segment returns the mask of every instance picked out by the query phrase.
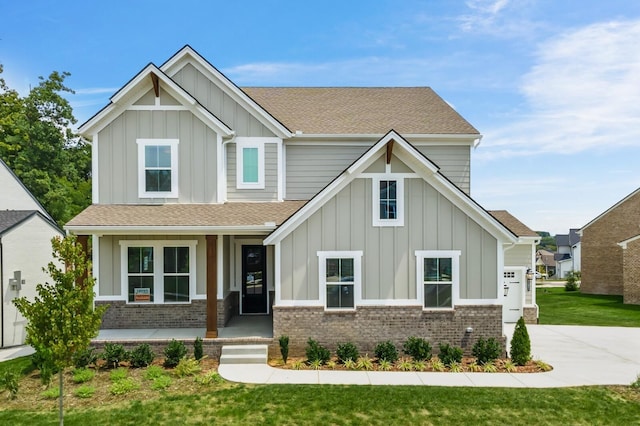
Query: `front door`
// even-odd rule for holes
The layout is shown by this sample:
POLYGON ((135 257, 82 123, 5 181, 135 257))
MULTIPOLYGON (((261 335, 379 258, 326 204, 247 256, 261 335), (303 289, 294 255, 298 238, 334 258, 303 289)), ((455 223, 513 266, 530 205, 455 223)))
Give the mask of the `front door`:
POLYGON ((516 323, 523 314, 523 271, 519 268, 509 269, 505 268, 503 282, 503 289, 508 289, 503 301, 503 322, 508 323, 516 323))
POLYGON ((267 310, 266 247, 261 245, 242 245, 242 314, 266 314, 267 310))

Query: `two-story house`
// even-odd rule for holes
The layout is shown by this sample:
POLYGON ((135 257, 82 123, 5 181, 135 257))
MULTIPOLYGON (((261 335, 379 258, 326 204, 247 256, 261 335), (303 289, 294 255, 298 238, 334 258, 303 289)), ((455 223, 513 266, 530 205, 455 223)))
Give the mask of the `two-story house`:
MULTIPOLYGON (((111 98, 111 103, 80 127, 80 132, 92 142, 93 204, 67 224, 66 230, 92 240, 97 304, 110 304, 103 320, 103 328, 205 327, 207 337, 214 337, 233 315, 273 315, 273 336, 289 335, 294 345, 312 337, 328 344, 350 340, 366 348, 387 338, 399 342, 412 334, 457 343, 470 337, 502 337, 505 253, 522 239, 470 198, 470 155, 481 134, 429 88, 240 88, 187 45, 160 67, 149 64, 111 98)), ((520 309, 535 309, 535 297, 522 290, 520 309)))

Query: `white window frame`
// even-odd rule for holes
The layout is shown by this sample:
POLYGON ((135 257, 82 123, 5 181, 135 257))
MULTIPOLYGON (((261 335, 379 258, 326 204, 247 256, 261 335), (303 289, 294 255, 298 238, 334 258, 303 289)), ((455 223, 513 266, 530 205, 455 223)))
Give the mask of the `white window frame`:
POLYGON ((417 296, 422 306, 423 310, 437 310, 442 311, 453 310, 460 300, 460 261, 461 251, 457 250, 415 250, 416 260, 416 268, 417 296), (452 303, 450 307, 425 307, 424 295, 424 259, 428 258, 450 258, 452 262, 452 279, 451 283, 452 303))
POLYGON ((265 189, 265 144, 264 140, 258 140, 264 138, 236 137, 236 189, 265 189), (246 148, 256 148, 258 155, 258 182, 244 182, 244 169, 243 150, 246 148))
POLYGON ((404 206, 405 202, 404 198, 404 178, 395 174, 389 174, 379 175, 372 178, 372 212, 373 226, 380 227, 391 227, 404 226, 404 206), (380 181, 396 181, 396 209, 397 217, 394 219, 380 219, 380 181))
MULTIPOLYGON (((363 251, 318 251, 319 266, 320 300, 326 311, 334 312, 335 311, 355 311, 361 302, 362 262, 363 251), (354 263, 354 279, 353 283, 354 291, 354 306, 351 308, 331 308, 327 307, 326 260, 334 258, 343 259, 353 259, 354 263)), ((340 283, 328 283, 331 285, 340 283)))
POLYGON ((179 139, 141 139, 136 140, 138 147, 138 194, 139 198, 178 198, 178 183, 178 149, 179 139), (171 150, 171 191, 146 191, 145 158, 145 148, 148 146, 170 146, 171 150))
POLYGON ((160 304, 190 304, 196 297, 196 260, 197 254, 196 252, 197 240, 120 240, 121 254, 121 293, 127 304, 149 305, 160 304), (154 265, 153 280, 154 302, 133 302, 129 301, 128 292, 128 247, 152 247, 154 252, 154 265), (177 302, 170 301, 164 302, 164 247, 189 247, 189 300, 177 302))

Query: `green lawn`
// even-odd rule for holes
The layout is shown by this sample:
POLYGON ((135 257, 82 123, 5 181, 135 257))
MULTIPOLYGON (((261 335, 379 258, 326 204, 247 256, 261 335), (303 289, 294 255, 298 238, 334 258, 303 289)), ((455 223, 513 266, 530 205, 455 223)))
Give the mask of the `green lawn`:
POLYGON ((622 303, 622 296, 594 295, 589 295, 578 292, 568 292, 561 288, 538 288, 536 296, 539 307, 539 324, 568 325, 617 326, 640 327, 640 305, 626 305, 622 303))
MULTIPOLYGON (((122 404, 114 408, 100 407, 78 410, 68 409, 65 418, 66 425, 115 425, 234 424, 298 425, 335 424, 362 424, 366 425, 409 424, 507 424, 512 425, 555 424, 587 425, 598 424, 638 424, 640 420, 640 392, 627 387, 610 388, 598 387, 555 389, 453 388, 417 386, 376 386, 294 385, 246 385, 224 384, 206 391, 188 395, 160 396, 156 399, 142 401, 123 398, 122 404)), ((50 410, 46 412, 7 410, 0 409, 0 424, 23 425, 56 424, 55 402, 50 410)))

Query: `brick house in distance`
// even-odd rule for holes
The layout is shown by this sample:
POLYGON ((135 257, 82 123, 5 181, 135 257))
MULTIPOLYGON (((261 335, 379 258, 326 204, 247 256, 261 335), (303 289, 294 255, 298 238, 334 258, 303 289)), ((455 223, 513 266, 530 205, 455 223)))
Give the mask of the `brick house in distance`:
POLYGON ((478 336, 502 338, 505 288, 513 285, 513 309, 536 316, 535 299, 523 285, 524 271, 533 267, 532 236, 509 228, 470 197, 470 154, 482 135, 430 88, 240 88, 187 45, 159 67, 149 64, 111 98, 111 103, 80 127, 79 132, 92 141, 93 204, 65 225, 67 230, 92 242, 97 304, 109 304, 102 328, 206 328, 206 338, 215 338, 232 316, 256 315, 273 316, 273 336, 290 335, 292 347, 303 345, 310 336, 333 348, 337 342, 352 341, 369 352, 375 343, 389 339, 399 344, 412 335, 469 347, 478 336), (503 275, 507 265, 514 277, 506 287, 503 275), (527 264, 514 265, 519 258, 527 264))
POLYGON ((588 294, 601 294, 622 295, 625 304, 640 304, 640 189, 638 189, 595 218, 581 229, 582 259, 581 264, 582 270, 581 291, 588 294))

